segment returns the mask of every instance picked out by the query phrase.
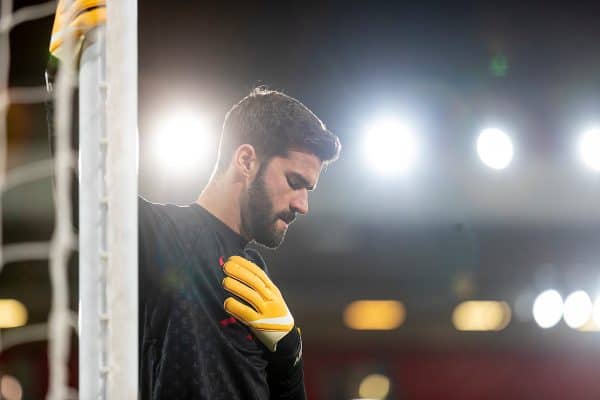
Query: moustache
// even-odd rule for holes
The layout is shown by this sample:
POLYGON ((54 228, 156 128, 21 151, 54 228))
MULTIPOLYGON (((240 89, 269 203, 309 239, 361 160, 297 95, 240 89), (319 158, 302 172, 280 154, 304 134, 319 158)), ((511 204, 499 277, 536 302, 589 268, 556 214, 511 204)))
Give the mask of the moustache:
POLYGON ((278 214, 278 219, 280 219, 284 221, 288 225, 294 222, 296 217, 296 213, 295 212, 292 212, 288 213, 283 213, 279 215, 278 214))

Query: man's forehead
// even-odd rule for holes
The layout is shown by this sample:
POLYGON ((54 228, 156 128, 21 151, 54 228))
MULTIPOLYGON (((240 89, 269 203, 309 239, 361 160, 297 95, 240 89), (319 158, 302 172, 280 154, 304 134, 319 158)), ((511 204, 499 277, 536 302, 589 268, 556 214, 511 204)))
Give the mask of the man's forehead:
POLYGON ((288 152, 287 159, 296 163, 302 165, 318 170, 320 170, 322 165, 322 161, 314 154, 310 152, 306 151, 296 150, 289 150, 288 152))

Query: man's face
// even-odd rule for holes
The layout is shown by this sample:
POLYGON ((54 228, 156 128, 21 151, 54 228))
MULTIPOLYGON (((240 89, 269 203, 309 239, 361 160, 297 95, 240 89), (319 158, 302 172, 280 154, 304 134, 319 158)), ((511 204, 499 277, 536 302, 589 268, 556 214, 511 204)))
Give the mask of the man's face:
POLYGON ((242 205, 242 220, 243 230, 255 241, 269 248, 277 248, 283 241, 288 227, 294 220, 297 214, 306 214, 308 210, 308 192, 315 188, 321 171, 322 163, 316 155, 301 151, 289 151, 287 157, 274 157, 261 166, 254 180, 249 187, 242 205))

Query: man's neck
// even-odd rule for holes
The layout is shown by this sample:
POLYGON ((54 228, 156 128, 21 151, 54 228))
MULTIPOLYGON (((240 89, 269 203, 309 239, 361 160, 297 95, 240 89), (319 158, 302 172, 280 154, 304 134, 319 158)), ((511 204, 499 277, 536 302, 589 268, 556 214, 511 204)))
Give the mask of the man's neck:
POLYGON ((211 179, 198 198, 195 202, 205 209, 235 232, 241 235, 241 218, 238 188, 234 185, 225 184, 226 177, 219 177, 221 178, 211 179))

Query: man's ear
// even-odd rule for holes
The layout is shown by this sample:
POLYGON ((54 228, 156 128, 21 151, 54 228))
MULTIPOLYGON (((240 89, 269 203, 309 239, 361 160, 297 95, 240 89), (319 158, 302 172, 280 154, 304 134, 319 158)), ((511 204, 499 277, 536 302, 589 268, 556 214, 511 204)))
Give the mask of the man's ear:
POLYGON ((247 178, 252 179, 258 171, 259 163, 255 149, 252 145, 248 144, 243 144, 238 147, 235 152, 233 158, 233 165, 236 171, 241 175, 247 178))

